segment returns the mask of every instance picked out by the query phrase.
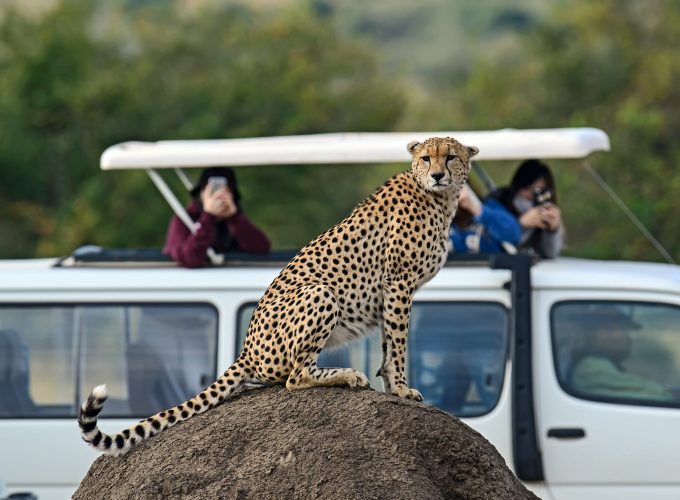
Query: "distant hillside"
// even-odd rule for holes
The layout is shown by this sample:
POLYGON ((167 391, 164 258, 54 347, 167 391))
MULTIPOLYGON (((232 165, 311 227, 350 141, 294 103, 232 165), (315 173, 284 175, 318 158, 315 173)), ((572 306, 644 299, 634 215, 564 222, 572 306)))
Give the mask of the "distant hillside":
MULTIPOLYGON (((308 5, 320 15, 334 18, 341 34, 346 34, 374 49, 382 70, 409 85, 413 91, 430 91, 465 75, 478 54, 506 50, 516 42, 514 34, 531 26, 558 0, 547 2, 543 0, 487 0, 483 2, 476 0, 422 0, 418 2, 407 0, 373 0, 369 2, 343 2, 332 0, 174 0, 174 5, 188 13, 195 11, 206 5, 246 5, 259 11, 291 9, 308 5)), ((0 13, 9 8, 17 8, 23 12, 38 15, 59 3, 59 0, 8 0, 0 4, 0 13)), ((121 0, 118 4, 130 9, 168 4, 167 0, 121 0)))
POLYGON ((383 69, 388 73, 398 78, 408 80, 412 86, 426 90, 434 89, 464 75, 474 62, 476 56, 484 52, 504 50, 515 41, 514 34, 529 27, 544 14, 549 3, 541 0, 518 0, 511 2, 500 0, 460 0, 453 2, 446 0, 424 0, 417 2, 406 0, 374 0, 370 2, 333 2, 329 0, 315 0, 314 5, 327 7, 330 15, 336 18, 340 30, 366 43, 375 49, 383 69))

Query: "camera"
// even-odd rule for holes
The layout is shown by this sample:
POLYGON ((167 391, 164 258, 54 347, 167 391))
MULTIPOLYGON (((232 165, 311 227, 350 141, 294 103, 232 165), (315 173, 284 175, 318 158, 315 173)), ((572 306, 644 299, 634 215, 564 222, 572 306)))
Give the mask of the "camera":
POLYGON ((539 206, 547 204, 552 201, 552 191, 548 188, 535 188, 533 195, 533 202, 534 206, 539 206))
POLYGON ((227 187, 227 179, 224 177, 209 177, 207 185, 209 186, 210 193, 212 194, 227 187))

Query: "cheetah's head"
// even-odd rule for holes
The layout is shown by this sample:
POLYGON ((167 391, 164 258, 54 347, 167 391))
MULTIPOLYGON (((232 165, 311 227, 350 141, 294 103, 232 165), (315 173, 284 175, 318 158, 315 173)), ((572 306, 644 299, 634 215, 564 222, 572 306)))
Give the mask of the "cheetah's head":
POLYGON ((416 141, 409 143, 407 148, 412 156, 412 171, 418 183, 426 190, 436 192, 452 189, 459 191, 467 180, 470 170, 471 158, 478 153, 478 148, 465 146, 454 139, 448 137, 444 138, 432 137, 421 143, 416 141))

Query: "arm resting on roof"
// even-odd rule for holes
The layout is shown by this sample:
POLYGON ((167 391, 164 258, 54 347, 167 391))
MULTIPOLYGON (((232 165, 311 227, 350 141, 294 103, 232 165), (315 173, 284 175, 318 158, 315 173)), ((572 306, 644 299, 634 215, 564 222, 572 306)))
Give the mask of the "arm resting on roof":
POLYGON ((170 223, 165 247, 163 251, 174 259, 180 266, 192 268, 200 267, 205 263, 207 249, 214 243, 216 231, 216 218, 208 213, 202 212, 197 222, 200 224, 196 233, 192 234, 186 226, 178 217, 174 216, 170 223))
POLYGON ((541 231, 539 242, 539 248, 537 249, 541 257, 552 259, 558 257, 560 254, 564 245, 564 227, 562 225, 555 231, 551 231, 545 230, 541 231))
POLYGON ((270 252, 271 248, 270 242, 266 235, 256 226, 251 222, 245 214, 239 212, 226 221, 229 231, 238 242, 241 251, 254 254, 266 254, 270 252))

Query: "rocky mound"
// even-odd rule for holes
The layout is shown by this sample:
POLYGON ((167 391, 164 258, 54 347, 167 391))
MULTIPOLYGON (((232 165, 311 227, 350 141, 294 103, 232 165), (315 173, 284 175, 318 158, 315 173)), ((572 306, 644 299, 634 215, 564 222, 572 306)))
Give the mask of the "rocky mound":
POLYGON ((197 499, 331 498, 336 499, 536 499, 512 474, 497 451, 487 440, 458 420, 434 407, 403 400, 375 391, 332 388, 311 389, 292 393, 278 386, 246 392, 205 413, 180 424, 149 440, 122 457, 100 456, 94 463, 73 498, 87 500, 95 498, 126 499, 174 498, 197 499))

